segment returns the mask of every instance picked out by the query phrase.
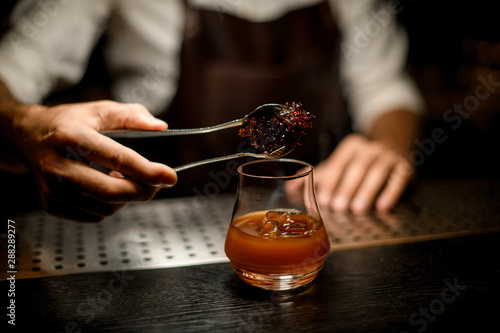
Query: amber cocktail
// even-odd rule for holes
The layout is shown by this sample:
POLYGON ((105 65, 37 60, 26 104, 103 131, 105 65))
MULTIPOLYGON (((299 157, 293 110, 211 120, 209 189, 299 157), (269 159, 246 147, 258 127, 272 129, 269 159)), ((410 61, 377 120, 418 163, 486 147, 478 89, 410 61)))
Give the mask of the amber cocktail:
POLYGON ((261 288, 275 290, 283 290, 296 288, 308 283, 314 279, 323 266, 324 261, 330 250, 329 240, 318 209, 314 193, 312 177, 312 166, 300 161, 287 159, 263 160, 248 163, 239 167, 240 179, 237 199, 226 239, 225 250, 233 268, 243 281, 261 288))

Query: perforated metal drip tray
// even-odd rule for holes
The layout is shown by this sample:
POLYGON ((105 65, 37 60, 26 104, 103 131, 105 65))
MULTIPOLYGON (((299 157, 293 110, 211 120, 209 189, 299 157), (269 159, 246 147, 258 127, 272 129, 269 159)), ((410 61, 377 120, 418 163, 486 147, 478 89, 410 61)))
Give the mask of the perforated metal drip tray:
MULTIPOLYGON (((235 199, 234 195, 220 195, 210 200, 198 197, 153 200, 147 203, 132 204, 98 225, 61 220, 42 211, 11 217, 16 223, 16 278, 23 278, 104 271, 161 268, 228 262, 224 249, 225 237, 235 199)), ((358 247, 442 238, 477 233, 500 231, 500 188, 497 183, 464 181, 460 182, 435 182, 422 184, 410 199, 399 206, 394 213, 382 216, 374 214, 366 216, 354 216, 347 214, 322 213, 332 246, 333 251, 358 247)), ((2 253, 7 254, 6 233, 1 238, 2 253)), ((1 260, 2 279, 6 278, 5 260, 1 260)))
POLYGON ((41 211, 15 217, 17 238, 17 278, 105 271, 150 268, 159 268, 224 262, 228 260, 224 252, 225 235, 231 215, 235 196, 220 196, 208 203, 206 199, 190 198, 153 200, 149 202, 131 204, 114 215, 97 224, 80 223, 59 219, 41 211))

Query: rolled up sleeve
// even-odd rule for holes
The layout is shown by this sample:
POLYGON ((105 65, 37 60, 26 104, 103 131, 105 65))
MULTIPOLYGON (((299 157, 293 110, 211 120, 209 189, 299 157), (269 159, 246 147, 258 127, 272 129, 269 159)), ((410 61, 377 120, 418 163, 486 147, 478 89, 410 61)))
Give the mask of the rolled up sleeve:
POLYGON ((341 44, 341 77, 343 89, 347 99, 355 130, 366 134, 375 120, 384 113, 398 109, 404 109, 419 115, 424 111, 424 104, 419 91, 412 79, 406 72, 405 68, 407 57, 408 42, 406 32, 397 22, 397 12, 405 9, 401 6, 393 7, 394 3, 369 0, 360 0, 356 1, 343 0, 339 1, 330 1, 337 17, 343 40, 341 44))

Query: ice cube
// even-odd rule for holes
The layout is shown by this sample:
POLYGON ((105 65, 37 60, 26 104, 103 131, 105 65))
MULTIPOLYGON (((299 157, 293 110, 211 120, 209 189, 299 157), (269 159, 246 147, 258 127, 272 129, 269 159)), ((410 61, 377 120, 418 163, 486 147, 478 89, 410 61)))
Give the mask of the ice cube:
POLYGON ((293 236, 306 235, 308 232, 308 227, 307 223, 303 222, 295 222, 291 221, 293 222, 287 222, 283 224, 281 224, 279 229, 282 236, 293 236))
POLYGON ((286 214, 281 217, 279 229, 282 236, 300 236, 308 234, 308 225, 307 218, 306 214, 302 213, 295 213, 290 214, 286 214))
POLYGON ((261 235, 270 237, 285 236, 308 236, 311 228, 310 222, 314 222, 306 213, 291 209, 289 210, 280 210, 268 211, 265 216, 264 225, 261 231, 261 235))
POLYGON ((275 220, 269 220, 271 221, 266 221, 263 226, 260 233, 264 237, 274 238, 280 235, 279 226, 279 222, 275 220))
POLYGON ((277 221, 280 217, 280 216, 284 214, 284 212, 276 211, 268 211, 265 216, 266 221, 270 221, 273 220, 277 221))

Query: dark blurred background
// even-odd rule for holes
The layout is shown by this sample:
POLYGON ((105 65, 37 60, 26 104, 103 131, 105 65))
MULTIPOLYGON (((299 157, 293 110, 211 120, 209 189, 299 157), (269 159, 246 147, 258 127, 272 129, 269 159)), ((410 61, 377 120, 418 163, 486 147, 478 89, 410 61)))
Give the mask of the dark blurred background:
MULTIPOLYGON (((440 1, 420 0, 418 1, 402 1, 404 8, 399 16, 400 20, 406 27, 410 40, 408 70, 419 86, 424 96, 427 108, 422 139, 431 137, 431 132, 436 128, 443 128, 448 138, 445 142, 436 146, 435 153, 429 156, 421 166, 420 171, 422 177, 498 177, 499 165, 498 158, 500 139, 500 85, 494 89, 489 97, 479 101, 479 105, 471 105, 468 118, 463 117, 460 125, 455 121, 445 121, 446 112, 456 104, 463 106, 476 97, 476 90, 481 83, 480 78, 487 79, 491 76, 493 82, 500 82, 500 32, 496 26, 498 20, 493 2, 484 0, 472 1, 440 1)), ((480 92, 485 92, 483 87, 480 92)))
MULTIPOLYGON (((398 18, 408 31, 410 42, 408 62, 408 71, 415 80, 423 93, 427 108, 424 120, 421 142, 429 142, 434 129, 442 129, 446 136, 446 141, 434 144, 432 153, 426 154, 419 166, 421 178, 498 178, 500 163, 497 158, 500 139, 500 86, 492 86, 489 96, 481 100, 477 99, 476 90, 481 84, 481 79, 500 83, 500 32, 497 26, 497 13, 494 7, 495 2, 483 0, 453 2, 455 1, 401 0, 398 5, 401 10, 398 18), (467 107, 474 109, 458 119, 456 114, 448 113, 456 105, 461 106, 465 111, 467 107), (476 105, 467 106, 466 102, 480 100, 476 105), (448 116, 455 116, 453 122, 448 116)), ((30 179, 24 176, 0 174, 2 185, 1 203, 13 211, 21 211, 36 204, 36 195, 31 193, 32 185, 30 179)), ((62 96, 57 96, 58 101, 77 99, 84 99, 88 96, 99 98, 105 96, 104 88, 108 78, 95 74, 103 71, 89 70, 81 85, 62 96)), ((0 7, 1 30, 5 32, 8 14, 15 0, 2 0, 0 7)), ((98 68, 103 65, 98 51, 94 53, 89 68, 98 68)), ((487 92, 483 86, 481 92, 487 92)))

